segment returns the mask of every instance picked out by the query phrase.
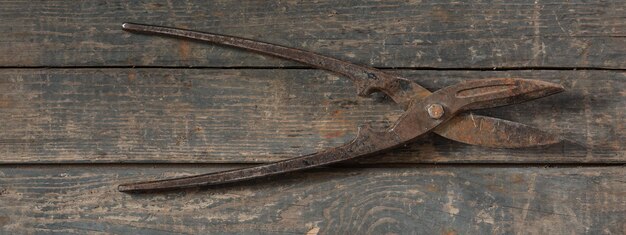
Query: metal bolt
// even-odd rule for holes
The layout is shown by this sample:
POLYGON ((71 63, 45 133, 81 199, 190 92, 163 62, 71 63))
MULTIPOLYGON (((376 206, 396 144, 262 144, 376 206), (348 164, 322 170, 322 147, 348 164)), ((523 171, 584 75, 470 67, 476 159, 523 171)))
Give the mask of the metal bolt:
POLYGON ((430 104, 427 109, 429 116, 434 119, 440 119, 444 114, 444 109, 442 105, 438 104, 430 104))

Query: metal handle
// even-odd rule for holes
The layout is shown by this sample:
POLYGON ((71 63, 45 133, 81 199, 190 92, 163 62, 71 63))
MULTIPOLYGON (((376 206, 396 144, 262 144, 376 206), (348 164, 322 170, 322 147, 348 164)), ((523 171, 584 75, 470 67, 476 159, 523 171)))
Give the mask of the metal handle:
POLYGON ((273 56, 298 62, 307 65, 336 73, 344 76, 350 79, 356 87, 358 96, 366 96, 375 91, 381 91, 388 95, 397 103, 406 106, 411 98, 418 95, 425 96, 431 94, 428 90, 411 81, 401 77, 387 73, 377 69, 370 67, 358 65, 330 57, 307 51, 238 37, 181 29, 168 27, 129 23, 123 23, 122 28, 128 31, 179 37, 233 47, 249 50, 254 52, 273 56))

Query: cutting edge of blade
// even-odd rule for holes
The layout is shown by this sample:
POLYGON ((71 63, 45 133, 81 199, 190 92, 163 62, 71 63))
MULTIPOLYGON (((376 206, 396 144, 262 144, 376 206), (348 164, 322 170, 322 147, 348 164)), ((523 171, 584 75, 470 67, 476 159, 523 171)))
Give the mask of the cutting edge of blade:
POLYGON ((560 135, 544 131, 538 128, 515 122, 502 119, 468 113, 458 115, 452 119, 435 129, 434 132, 446 138, 467 144, 495 148, 521 148, 542 146, 546 146, 559 143, 565 140, 560 135))

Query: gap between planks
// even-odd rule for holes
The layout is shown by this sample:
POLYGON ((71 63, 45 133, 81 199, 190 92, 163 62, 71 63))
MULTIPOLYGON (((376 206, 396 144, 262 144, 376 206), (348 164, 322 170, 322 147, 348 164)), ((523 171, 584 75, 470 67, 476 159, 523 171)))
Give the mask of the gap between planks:
MULTIPOLYGON (((308 69, 317 70, 316 68, 305 66, 142 66, 134 66, 129 66, 0 66, 0 69, 193 69, 236 70, 244 70, 248 69, 263 70, 299 70, 308 69)), ((445 71, 525 71, 529 70, 546 71, 585 71, 589 70, 596 71, 626 71, 626 68, 591 67, 548 67, 544 66, 530 67, 525 66, 521 67, 373 67, 380 70, 422 70, 445 71)))
MULTIPOLYGON (((318 167, 313 169, 330 168, 340 169, 343 168, 434 168, 579 168, 583 167, 588 168, 617 167, 626 167, 626 163, 355 163, 345 162, 347 163, 338 163, 326 166, 318 167)), ((0 167, 34 167, 94 167, 98 168, 107 167, 127 167, 131 168, 146 167, 146 166, 164 168, 175 167, 202 168, 206 167, 229 168, 238 168, 254 166, 262 164, 240 163, 187 163, 153 162, 139 163, 135 162, 131 163, 70 163, 0 163, 0 167)))

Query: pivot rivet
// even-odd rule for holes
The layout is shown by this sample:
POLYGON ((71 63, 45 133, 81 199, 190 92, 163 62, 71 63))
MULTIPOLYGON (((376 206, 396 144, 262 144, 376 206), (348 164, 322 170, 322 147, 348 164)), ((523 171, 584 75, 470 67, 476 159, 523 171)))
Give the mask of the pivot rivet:
POLYGON ((429 116, 434 119, 440 119, 444 114, 444 109, 442 105, 438 104, 430 104, 427 109, 429 116))

